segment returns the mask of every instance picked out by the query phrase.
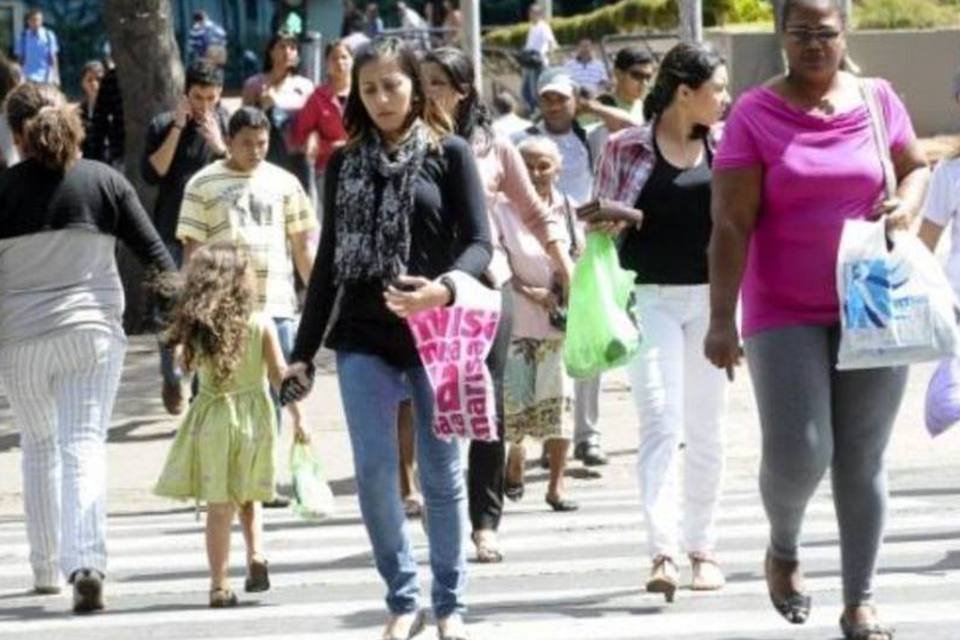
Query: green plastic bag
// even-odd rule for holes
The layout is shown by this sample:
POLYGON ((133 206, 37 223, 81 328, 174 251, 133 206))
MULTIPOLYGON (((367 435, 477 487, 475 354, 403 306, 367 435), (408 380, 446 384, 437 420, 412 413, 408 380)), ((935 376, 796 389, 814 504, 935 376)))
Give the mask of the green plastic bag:
POLYGON ((309 445, 305 443, 295 442, 291 450, 291 460, 290 465, 292 478, 293 500, 293 511, 304 518, 315 520, 330 517, 335 511, 334 497, 325 476, 321 462, 314 455, 309 445))
POLYGON ((568 374, 575 378, 591 378, 606 370, 622 366, 638 354, 641 344, 641 336, 636 315, 636 303, 634 291, 635 273, 621 268, 617 251, 612 238, 605 233, 593 232, 587 235, 585 250, 575 267, 568 306, 564 354, 564 361, 568 374))

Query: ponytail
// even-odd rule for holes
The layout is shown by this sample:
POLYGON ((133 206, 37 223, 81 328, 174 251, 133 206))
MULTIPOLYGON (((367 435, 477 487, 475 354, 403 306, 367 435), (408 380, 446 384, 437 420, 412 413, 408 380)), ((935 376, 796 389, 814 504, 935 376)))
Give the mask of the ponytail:
POLYGON ((67 104, 63 95, 54 85, 26 83, 17 87, 8 95, 5 104, 5 112, 12 132, 20 138, 25 157, 35 159, 48 169, 62 171, 68 169, 79 156, 84 136, 84 130, 76 109, 67 104))
MULTIPOLYGON (((725 64, 724 59, 708 45, 681 43, 669 50, 662 60, 654 86, 644 101, 644 118, 649 121, 659 118, 673 102, 680 86, 684 85, 695 91, 712 78, 717 69, 725 64)), ((697 127, 693 137, 699 138, 705 136, 707 132, 704 127, 697 127)))

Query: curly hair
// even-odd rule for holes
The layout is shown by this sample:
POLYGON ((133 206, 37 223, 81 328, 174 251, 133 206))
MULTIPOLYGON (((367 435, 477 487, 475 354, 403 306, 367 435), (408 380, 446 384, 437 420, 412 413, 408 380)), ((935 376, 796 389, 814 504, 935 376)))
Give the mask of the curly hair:
POLYGON ((183 365, 193 371, 199 358, 210 362, 217 384, 224 384, 230 379, 243 357, 249 330, 248 322, 254 306, 254 271, 246 251, 231 243, 217 243, 199 248, 191 258, 165 337, 168 346, 181 345, 183 349, 183 365))

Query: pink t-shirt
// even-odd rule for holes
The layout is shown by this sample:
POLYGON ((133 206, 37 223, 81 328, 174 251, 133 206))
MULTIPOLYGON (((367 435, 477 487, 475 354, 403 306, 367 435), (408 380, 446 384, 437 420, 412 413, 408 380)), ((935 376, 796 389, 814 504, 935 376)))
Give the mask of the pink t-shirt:
MULTIPOLYGON (((883 197, 883 172, 865 104, 829 117, 816 117, 793 107, 771 89, 762 87, 751 90, 740 97, 728 120, 713 166, 716 171, 762 166, 763 188, 760 209, 750 244, 742 292, 744 337, 778 327, 797 325, 830 325, 840 322, 835 277, 837 254, 844 220, 868 218, 883 197)), ((886 81, 875 84, 885 119, 892 150, 899 151, 916 137, 905 106, 886 81)))

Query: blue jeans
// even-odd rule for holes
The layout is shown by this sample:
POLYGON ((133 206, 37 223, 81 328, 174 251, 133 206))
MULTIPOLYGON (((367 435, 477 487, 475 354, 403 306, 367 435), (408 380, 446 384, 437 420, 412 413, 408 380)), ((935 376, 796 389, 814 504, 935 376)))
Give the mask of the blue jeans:
MULTIPOLYGON (((274 317, 273 319, 276 329, 280 348, 285 360, 288 364, 293 350, 296 335, 298 327, 298 318, 288 318, 274 317)), ((278 434, 280 430, 282 414, 279 397, 271 387, 270 391, 275 411, 278 434)))
POLYGON ((463 595, 466 579, 465 539, 468 531, 467 500, 458 441, 444 442, 432 435, 433 393, 425 371, 421 366, 404 371, 373 355, 342 351, 337 353, 338 379, 352 446, 362 517, 373 547, 376 566, 387 587, 386 603, 391 613, 402 614, 417 611, 420 588, 406 520, 399 491, 399 457, 396 428, 398 404, 409 390, 414 403, 417 460, 426 509, 426 525, 430 546, 430 563, 433 576, 432 599, 435 616, 440 619, 464 611, 463 595))

